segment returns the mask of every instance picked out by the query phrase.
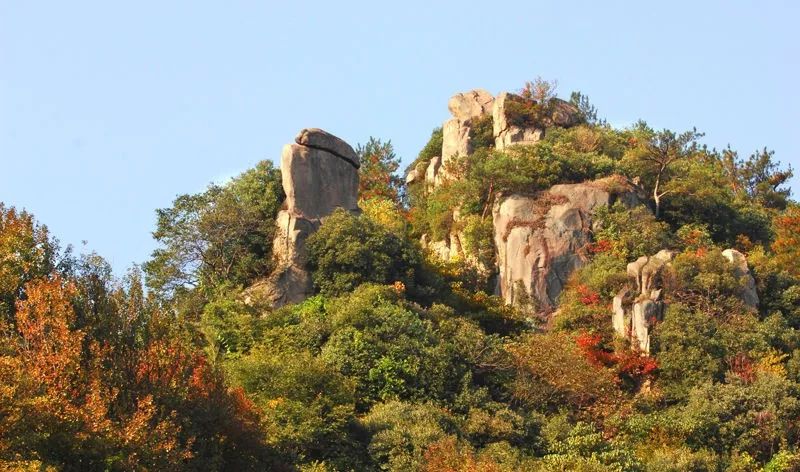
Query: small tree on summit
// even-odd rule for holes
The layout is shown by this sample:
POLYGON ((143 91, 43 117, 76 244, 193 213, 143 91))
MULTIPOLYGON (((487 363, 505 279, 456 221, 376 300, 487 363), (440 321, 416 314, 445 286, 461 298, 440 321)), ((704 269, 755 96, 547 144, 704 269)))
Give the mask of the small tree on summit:
POLYGON ((637 155, 636 159, 646 166, 653 176, 653 183, 652 194, 655 206, 655 217, 660 216, 662 198, 669 193, 670 189, 663 188, 671 176, 670 174, 671 168, 674 164, 689 157, 697 148, 697 139, 703 136, 703 133, 698 133, 695 129, 678 134, 673 131, 665 129, 658 132, 652 133, 642 144, 640 151, 637 155))

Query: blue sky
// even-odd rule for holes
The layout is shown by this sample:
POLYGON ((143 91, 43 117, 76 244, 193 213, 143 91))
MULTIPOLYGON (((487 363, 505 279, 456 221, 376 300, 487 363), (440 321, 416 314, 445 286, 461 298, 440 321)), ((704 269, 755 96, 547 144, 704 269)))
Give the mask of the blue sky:
POLYGON ((706 133, 705 143, 719 148, 729 144, 744 156, 764 145, 775 150, 778 159, 800 169, 800 96, 796 88, 800 69, 800 3, 791 1, 551 2, 421 2, 180 1, 94 2, 0 1, 0 201, 30 210, 62 240, 103 254, 118 270, 145 259, 155 246, 151 238, 156 208, 168 206, 176 194, 201 191, 208 183, 238 173, 262 159, 274 159, 302 127, 322 127, 356 145, 372 136, 391 140, 405 164, 411 161, 435 127, 448 117, 446 102, 453 93, 480 87, 495 93, 515 89, 536 76, 558 80, 560 95, 581 89, 612 124, 627 124, 644 117, 653 127, 683 130, 695 126, 706 133))

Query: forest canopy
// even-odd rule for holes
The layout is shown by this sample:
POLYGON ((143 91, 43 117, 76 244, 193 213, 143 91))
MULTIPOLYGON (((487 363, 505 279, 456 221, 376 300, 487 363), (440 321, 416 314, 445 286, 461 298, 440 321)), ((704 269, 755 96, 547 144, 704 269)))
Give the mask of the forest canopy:
MULTIPOLYGON (((275 268, 276 219, 285 199, 280 170, 265 160, 226 183, 176 198, 170 207, 156 210, 155 250, 149 260, 118 278, 100 254, 74 254, 28 212, 0 203, 0 470, 55 470, 532 471, 783 471, 800 470, 800 210, 786 183, 792 174, 767 147, 743 158, 734 149, 708 149, 697 130, 656 130, 643 121, 620 130, 604 122, 584 94, 572 93, 571 103, 580 113, 579 124, 552 128, 536 143, 498 150, 490 137, 492 120, 474 123, 472 153, 451 159, 442 184, 404 183, 392 143, 371 137, 355 149, 361 161, 359 213, 336 210, 305 243, 315 293, 303 302, 275 308, 249 298, 247 290, 275 268), (578 183, 612 177, 635 183, 643 194, 641 206, 618 203, 596 208, 585 263, 568 278, 552 318, 543 319, 526 303, 508 304, 494 293, 496 257, 491 211, 507 194, 537 195, 557 184, 578 183), (612 299, 627 284, 626 264, 666 248, 675 254, 663 275, 665 314, 653 327, 650 353, 635 349, 612 328, 612 299), (456 228, 472 261, 443 261, 420 241, 445 238, 456 228), (755 307, 742 302, 743 277, 722 253, 731 247, 745 256, 759 300, 755 307)), ((442 129, 437 127, 409 169, 427 168, 442 148, 442 129)), ((541 81, 527 84, 520 95, 543 104, 555 94, 541 81)))

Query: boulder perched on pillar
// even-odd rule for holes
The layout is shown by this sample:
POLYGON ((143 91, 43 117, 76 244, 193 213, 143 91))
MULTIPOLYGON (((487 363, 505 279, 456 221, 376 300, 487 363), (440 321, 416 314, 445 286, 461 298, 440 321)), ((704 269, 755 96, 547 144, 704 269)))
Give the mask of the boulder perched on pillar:
POLYGON ((302 129, 293 144, 284 145, 281 158, 282 183, 287 198, 276 220, 277 230, 273 245, 273 253, 276 260, 276 269, 264 280, 257 283, 247 291, 247 298, 259 298, 274 307, 301 301, 313 294, 311 275, 307 268, 306 239, 318 229, 323 219, 339 207, 357 213, 360 159, 351 146, 336 136, 317 128, 302 129))

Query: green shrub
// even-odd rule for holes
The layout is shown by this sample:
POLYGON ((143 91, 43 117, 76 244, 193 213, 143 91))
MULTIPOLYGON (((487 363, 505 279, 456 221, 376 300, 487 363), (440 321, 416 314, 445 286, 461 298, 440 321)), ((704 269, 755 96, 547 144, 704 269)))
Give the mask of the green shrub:
POLYGON ((307 247, 314 285, 324 295, 335 295, 349 292, 362 283, 369 282, 387 284, 399 281, 412 291, 416 284, 416 273, 421 262, 421 256, 418 250, 406 239, 377 224, 366 216, 355 216, 343 210, 338 210, 326 218, 318 231, 308 238, 307 247))

